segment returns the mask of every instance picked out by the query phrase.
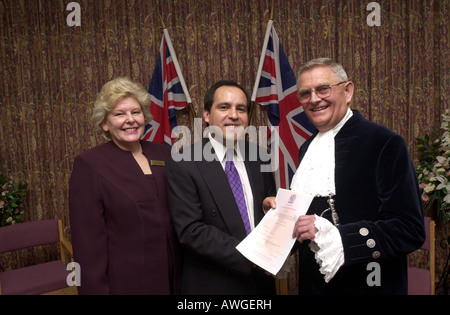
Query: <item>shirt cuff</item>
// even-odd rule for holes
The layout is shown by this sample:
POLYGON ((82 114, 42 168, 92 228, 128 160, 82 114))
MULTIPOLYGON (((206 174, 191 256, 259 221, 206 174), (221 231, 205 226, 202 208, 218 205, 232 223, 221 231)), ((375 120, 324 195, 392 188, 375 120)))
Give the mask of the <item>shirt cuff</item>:
POLYGON ((335 275, 339 269, 344 263, 344 252, 341 237, 339 231, 331 222, 324 218, 315 215, 315 225, 318 230, 315 236, 315 240, 310 243, 309 247, 315 254, 315 258, 320 267, 320 271, 324 276, 325 282, 328 283, 335 275))

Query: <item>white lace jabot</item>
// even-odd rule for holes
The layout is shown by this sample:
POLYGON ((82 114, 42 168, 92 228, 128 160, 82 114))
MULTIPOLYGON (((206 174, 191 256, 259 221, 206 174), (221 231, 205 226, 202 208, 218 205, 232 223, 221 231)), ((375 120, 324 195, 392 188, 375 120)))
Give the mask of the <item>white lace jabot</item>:
POLYGON ((291 185, 291 190, 297 191, 314 196, 328 196, 330 193, 335 196, 335 180, 334 176, 335 172, 335 146, 334 137, 339 131, 348 119, 353 115, 352 111, 348 109, 346 114, 342 120, 333 128, 326 132, 319 132, 311 143, 301 163, 293 178, 291 185))
MULTIPOLYGON (((348 119, 353 115, 352 111, 348 109, 346 114, 342 120, 333 128, 326 132, 319 132, 311 143, 300 165, 293 178, 291 186, 291 190, 314 196, 321 196, 325 197, 331 194, 336 195, 335 182, 335 144, 334 137, 339 131, 348 119)), ((320 267, 320 271, 324 276, 325 281, 328 283, 344 263, 344 252, 342 242, 339 231, 330 221, 316 215, 315 225, 318 230, 315 236, 315 240, 310 243, 310 248, 315 254, 315 258, 320 267)))

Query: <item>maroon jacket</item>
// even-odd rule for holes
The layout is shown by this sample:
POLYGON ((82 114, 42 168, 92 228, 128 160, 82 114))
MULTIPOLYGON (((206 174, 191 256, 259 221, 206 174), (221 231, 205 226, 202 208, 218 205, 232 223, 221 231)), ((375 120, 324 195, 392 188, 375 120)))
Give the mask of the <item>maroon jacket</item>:
POLYGON ((75 260, 81 267, 81 285, 78 289, 80 294, 170 294, 179 292, 180 266, 177 241, 172 226, 167 204, 167 193, 165 167, 161 161, 167 160, 171 154, 169 148, 156 143, 142 142, 143 152, 151 163, 152 175, 145 175, 129 151, 124 151, 111 141, 80 154, 75 160, 69 190, 71 231, 75 260))

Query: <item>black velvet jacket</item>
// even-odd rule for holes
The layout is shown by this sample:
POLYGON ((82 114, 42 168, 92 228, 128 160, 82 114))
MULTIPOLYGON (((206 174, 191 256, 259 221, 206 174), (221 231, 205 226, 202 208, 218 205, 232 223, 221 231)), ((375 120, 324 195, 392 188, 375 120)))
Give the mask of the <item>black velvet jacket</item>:
MULTIPOLYGON (((319 271, 319 265, 315 262, 314 255, 304 242, 300 247, 300 267, 299 293, 312 294, 407 294, 407 266, 406 255, 420 247, 425 239, 422 204, 416 174, 404 140, 389 129, 367 120, 357 111, 353 111, 353 115, 346 123, 335 137, 335 182, 336 188, 335 205, 340 221, 339 229, 344 249, 345 263, 327 285, 319 271), (370 262, 377 262, 376 268, 380 271, 378 279, 373 279, 376 275, 371 272, 376 270, 370 262), (373 286, 372 280, 381 280, 373 286)), ((326 202, 318 199, 310 207, 309 214, 318 214, 328 207, 326 202)), ((314 137, 312 137, 301 147, 299 158, 300 163, 314 137)))

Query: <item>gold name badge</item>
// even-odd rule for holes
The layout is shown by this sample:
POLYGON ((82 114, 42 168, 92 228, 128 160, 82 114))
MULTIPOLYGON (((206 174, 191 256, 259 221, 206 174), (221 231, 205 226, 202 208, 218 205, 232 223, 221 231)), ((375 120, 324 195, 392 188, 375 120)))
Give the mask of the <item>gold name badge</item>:
POLYGON ((165 161, 155 160, 151 160, 151 166, 165 166, 165 161))

